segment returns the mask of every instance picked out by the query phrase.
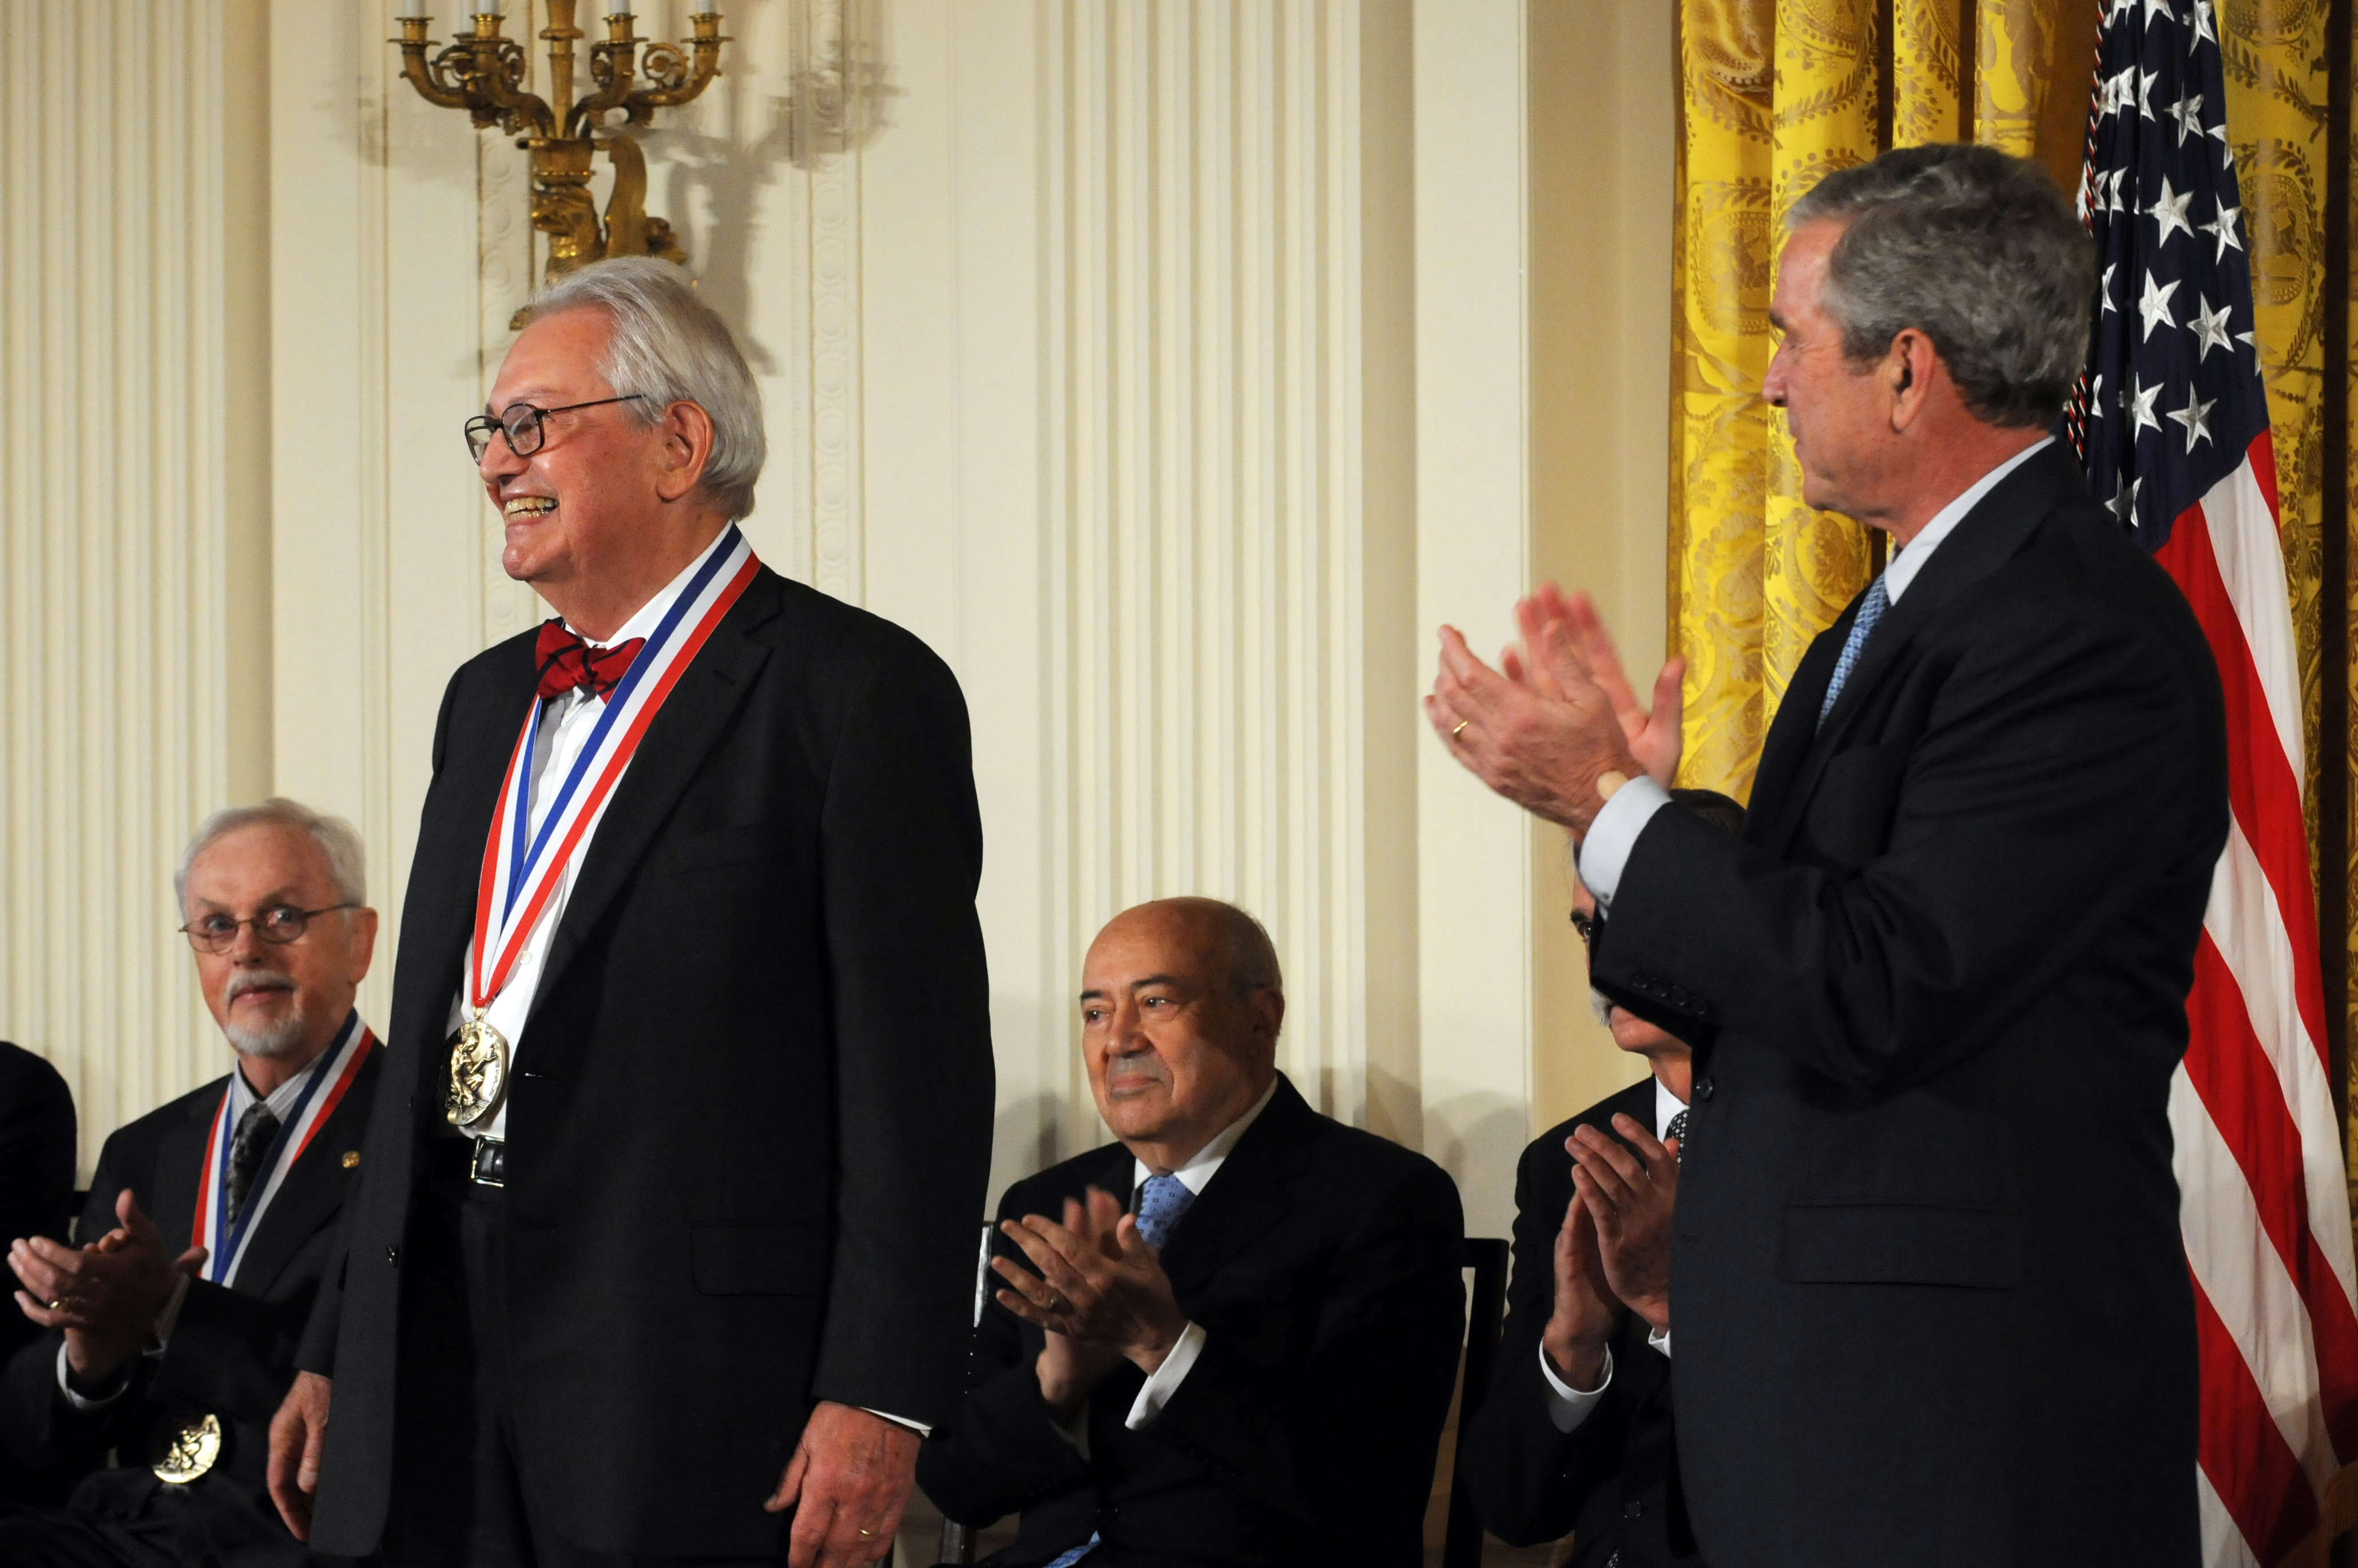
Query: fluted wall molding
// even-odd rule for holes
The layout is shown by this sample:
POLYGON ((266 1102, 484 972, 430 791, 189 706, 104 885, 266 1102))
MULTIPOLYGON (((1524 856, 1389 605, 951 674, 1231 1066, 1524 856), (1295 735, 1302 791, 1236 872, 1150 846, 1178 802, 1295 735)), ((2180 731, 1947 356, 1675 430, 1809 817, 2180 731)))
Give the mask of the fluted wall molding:
MULTIPOLYGON (((1505 1225, 1514 1143, 1635 1073, 1583 1021, 1561 852, 1464 774, 1422 727, 1436 622, 1497 646, 1511 596, 1544 568, 1589 584, 1636 647, 1660 616, 1660 471, 1627 432, 1658 426, 1660 180, 1590 125, 1668 96, 1668 32, 1650 0, 1550 12, 1422 0, 730 0, 726 75, 645 133, 650 208, 676 224, 701 293, 739 332, 764 394, 772 460, 746 531, 770 565, 907 625, 951 663, 968 695, 987 848, 981 892, 1001 1091, 994 1179, 1002 1184, 1102 1138, 1082 1073, 1072 998, 1087 939, 1120 906, 1166 892, 1233 897, 1270 925, 1291 982, 1282 1062, 1316 1104, 1434 1154, 1457 1175, 1477 1229, 1505 1225), (1529 84, 1578 81, 1554 121, 1529 84)), ((358 822, 387 934, 362 1005, 382 1026, 438 705, 451 670, 547 612, 499 570, 500 531, 457 436, 487 393, 536 271, 522 154, 397 80, 391 0, 93 0, 70 6, 0 0, 16 49, 0 63, 0 1029, 69 1065, 92 1136, 222 1068, 162 892, 179 843, 201 812, 276 789, 358 822)), ((690 5, 644 0, 642 27, 676 37, 690 5)), ((535 31, 542 7, 512 0, 509 36, 535 31)))
POLYGON ((266 733, 233 716, 251 668, 230 622, 252 585, 233 581, 233 564, 252 559, 256 524, 232 469, 250 469, 255 410, 232 403, 246 382, 226 328, 256 256, 227 225, 237 145, 231 92, 254 87, 232 31, 251 19, 246 6, 199 0, 157 10, 141 0, 50 5, 9 1, 0 11, 10 47, 0 59, 0 809, 7 852, 0 869, 0 1030, 59 1066, 81 1107, 85 1176, 106 1130, 222 1069, 169 892, 169 872, 189 829, 238 782, 256 780, 266 733))
MULTIPOLYGON (((1076 957, 1107 917, 1145 898, 1186 892, 1229 898, 1259 914, 1276 940, 1290 983, 1282 1062, 1315 1104, 1349 1121, 1363 1117, 1365 902, 1361 895, 1359 484, 1357 6, 1310 3, 1163 5, 1133 1, 1060 7, 1045 30, 1044 134, 1048 390, 1041 424, 1047 449, 1055 819, 1056 948, 1076 957)), ((1086 1132, 1094 1120, 1074 1049, 1073 1098, 1086 1132)))

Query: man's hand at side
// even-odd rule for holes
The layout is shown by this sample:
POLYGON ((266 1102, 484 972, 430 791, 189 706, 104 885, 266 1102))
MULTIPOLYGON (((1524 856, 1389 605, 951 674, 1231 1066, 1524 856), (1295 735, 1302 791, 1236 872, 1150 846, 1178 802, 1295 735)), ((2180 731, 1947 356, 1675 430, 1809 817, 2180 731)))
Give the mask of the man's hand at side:
POLYGON ((1660 1334, 1670 1328, 1669 1275, 1671 1229, 1678 1177, 1675 1140, 1665 1145, 1631 1117, 1617 1114, 1613 1124, 1628 1147, 1592 1127, 1579 1127, 1565 1144, 1575 1163, 1574 1179, 1579 1200, 1595 1217, 1603 1271, 1614 1293, 1660 1334))
POLYGON ((81 1249, 39 1237, 17 1239, 11 1246, 10 1265, 26 1288, 15 1293, 19 1307, 35 1324, 63 1330, 70 1373, 84 1390, 103 1386, 143 1346, 182 1274, 194 1274, 207 1254, 196 1247, 168 1260, 157 1229, 126 1188, 116 1200, 117 1229, 81 1249))
POLYGON ((331 1380, 312 1372, 299 1371, 270 1425, 267 1478, 268 1491, 291 1532, 297 1541, 308 1541, 330 1402, 331 1380))
POLYGON ((852 1568, 890 1558, 912 1487, 920 1438, 915 1431, 854 1407, 826 1401, 815 1406, 776 1492, 763 1505, 767 1512, 795 1509, 789 1540, 789 1568, 852 1568))
POLYGON ((1574 1390, 1596 1390, 1603 1374, 1605 1349, 1621 1306, 1611 1291, 1603 1268, 1594 1220, 1577 1195, 1569 1200, 1554 1245, 1554 1288, 1552 1311, 1541 1338, 1542 1346, 1557 1375, 1574 1390))
POLYGON ((1041 1271, 1036 1278, 1008 1259, 993 1258, 991 1266, 1014 1288, 997 1292, 1000 1304, 1052 1334, 1119 1353, 1152 1377, 1185 1331, 1188 1321, 1154 1251, 1138 1233, 1135 1220, 1111 1195, 1092 1187, 1086 1204, 1067 1199, 1063 1224, 1035 1215, 1001 1226, 1041 1271))

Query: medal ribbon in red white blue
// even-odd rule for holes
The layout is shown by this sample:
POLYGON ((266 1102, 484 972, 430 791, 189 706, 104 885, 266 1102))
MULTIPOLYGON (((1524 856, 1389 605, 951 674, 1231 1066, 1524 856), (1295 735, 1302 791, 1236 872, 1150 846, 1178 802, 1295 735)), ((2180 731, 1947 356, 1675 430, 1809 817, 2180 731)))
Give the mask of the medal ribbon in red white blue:
POLYGON ((528 831, 533 752, 546 701, 536 697, 524 723, 508 766, 485 847, 468 975, 469 1003, 480 1014, 506 984, 535 927, 662 705, 718 624, 751 582, 760 564, 733 523, 654 629, 622 678, 606 697, 603 713, 546 810, 537 831, 528 831))
POLYGON ((280 1126, 234 1222, 228 1216, 228 1175, 236 1119, 229 1115, 236 1087, 234 1076, 225 1087, 209 1133, 196 1198, 191 1245, 208 1249, 200 1277, 219 1284, 233 1284, 248 1241, 288 1173, 354 1081, 376 1042, 355 1011, 350 1012, 333 1042, 309 1066, 292 1111, 280 1126))

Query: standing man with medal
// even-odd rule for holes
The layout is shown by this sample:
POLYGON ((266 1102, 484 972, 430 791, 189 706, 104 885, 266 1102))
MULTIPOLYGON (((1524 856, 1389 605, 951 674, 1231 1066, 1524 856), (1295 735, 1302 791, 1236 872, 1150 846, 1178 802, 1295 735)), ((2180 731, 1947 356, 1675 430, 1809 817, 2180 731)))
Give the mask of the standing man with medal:
POLYGON ((668 263, 633 258, 584 267, 540 297, 467 438, 505 529, 504 570, 535 588, 560 617, 462 665, 446 689, 404 918, 385 1089, 372 1124, 339 1296, 320 1303, 272 1436, 272 1490, 291 1528, 321 1551, 406 1563, 870 1563, 890 1555, 921 1435, 954 1411, 963 1373, 994 1099, 983 949, 973 902, 982 854, 963 698, 950 672, 912 634, 768 571, 740 532, 765 453, 758 391, 729 330, 668 263))
POLYGON ((340 1216, 359 1178, 360 1147, 384 1057, 353 1005, 369 966, 378 921, 366 903, 363 849, 350 825, 279 798, 214 815, 194 835, 175 881, 204 1000, 238 1057, 233 1072, 130 1122, 107 1138, 80 1222, 80 1248, 39 1237, 13 1240, 14 1304, 41 1336, 9 1359, 0 1387, 0 1433, 14 1460, 52 1490, 73 1485, 66 1507, 0 1510, 0 1563, 81 1568, 163 1568, 196 1561, 289 1568, 313 1561, 274 1510, 265 1485, 269 1424, 295 1375, 295 1348, 340 1251, 340 1216))

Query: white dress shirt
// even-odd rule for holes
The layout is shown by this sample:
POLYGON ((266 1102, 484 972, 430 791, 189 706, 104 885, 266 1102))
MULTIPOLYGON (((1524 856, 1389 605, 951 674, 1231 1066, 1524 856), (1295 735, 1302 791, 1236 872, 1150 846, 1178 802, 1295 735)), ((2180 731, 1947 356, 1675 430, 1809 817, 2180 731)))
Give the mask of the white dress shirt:
MULTIPOLYGON (((1552 1422, 1559 1432, 1568 1435, 1583 1424, 1610 1386, 1614 1365, 1609 1346, 1604 1350, 1602 1368, 1596 1388, 1585 1391, 1574 1389, 1555 1372, 1542 1344, 1539 1351, 1540 1364, 1548 1391, 1545 1403, 1552 1422)), ((1654 1087, 1654 1134, 1659 1139, 1665 1137, 1673 1118, 1687 1107, 1657 1077, 1654 1087)), ((1669 1355, 1669 1333, 1650 1330, 1648 1344, 1665 1356, 1669 1355)))
MULTIPOLYGON (((71 1387, 66 1346, 61 1342, 57 1361, 57 1383, 72 1409, 88 1412, 112 1404, 127 1390, 133 1364, 127 1361, 118 1372, 110 1390, 88 1398, 71 1387)), ((190 1286, 190 1275, 176 1272, 173 1286, 157 1317, 143 1353, 153 1356, 163 1354, 190 1286)), ((309 1076, 298 1070, 264 1100, 282 1128, 293 1114, 309 1076)), ((233 1130, 257 1097, 244 1076, 241 1064, 230 1076, 229 1104, 223 1116, 233 1130)), ((268 1180, 265 1171, 256 1182, 268 1180)))
MULTIPOLYGON (((524 1048, 525 1027, 547 953, 581 866, 586 862, 605 811, 619 792, 619 782, 584 828, 577 849, 527 938, 506 984, 486 1007, 486 1021, 509 1043, 511 1068, 524 1048)), ((531 782, 527 803, 527 836, 537 832, 567 775, 587 744, 605 708, 605 700, 578 687, 544 705, 533 748, 531 782)), ((593 648, 604 648, 652 634, 708 558, 730 535, 726 528, 688 566, 627 620, 609 639, 590 642, 593 648)), ((455 1033, 469 1013, 469 977, 463 977, 446 1025, 446 1034, 455 1033)), ((488 1121, 460 1130, 471 1136, 505 1137, 505 1098, 488 1121)), ((468 963, 476 962, 471 944, 468 963)))
MULTIPOLYGON (((1206 1341, 1206 1332, 1190 1320, 1167 1357, 1136 1395, 1125 1423, 1130 1430, 1140 1429, 1157 1416, 1198 1358, 1206 1341)), ((1273 1097, 1278 1082, 1274 1077, 1254 1104, 1181 1167, 1170 1173, 1198 1198, 1245 1132, 1267 1107, 1273 1097)), ((1133 1192, 1141 1192, 1152 1173, 1143 1161, 1135 1161, 1133 1192)))
MULTIPOLYGON (((1623 870, 1643 827, 1671 797, 1663 787, 1642 774, 1615 793, 1598 812, 1577 854, 1580 878, 1600 906, 1608 910, 1623 870)), ((1882 574, 1888 602, 1895 607, 1936 549, 1992 488, 2054 439, 2050 435, 1998 464, 1941 509, 1909 543, 1898 549, 1882 574)))

